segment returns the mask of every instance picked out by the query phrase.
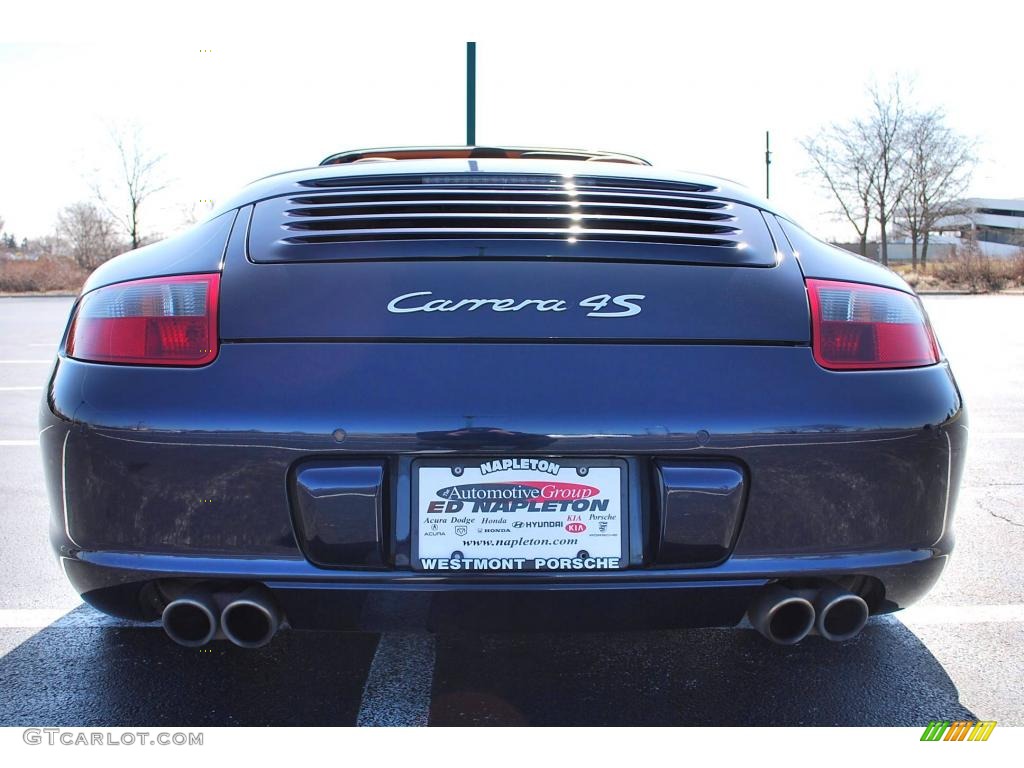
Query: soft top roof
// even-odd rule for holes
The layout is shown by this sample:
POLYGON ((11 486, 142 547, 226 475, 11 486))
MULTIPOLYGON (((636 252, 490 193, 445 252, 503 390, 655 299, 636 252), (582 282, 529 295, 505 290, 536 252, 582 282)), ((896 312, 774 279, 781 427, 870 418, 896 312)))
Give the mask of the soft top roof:
POLYGON ((433 159, 475 159, 479 158, 504 159, 553 160, 619 163, 649 166, 650 162, 638 157, 614 152, 548 148, 479 146, 442 146, 438 147, 400 147, 352 150, 334 154, 321 161, 320 166, 354 163, 433 159))

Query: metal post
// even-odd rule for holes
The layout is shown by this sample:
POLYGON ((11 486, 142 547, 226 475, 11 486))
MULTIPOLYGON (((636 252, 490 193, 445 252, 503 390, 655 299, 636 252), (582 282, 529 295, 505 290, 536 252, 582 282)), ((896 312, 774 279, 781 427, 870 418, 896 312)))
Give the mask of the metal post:
POLYGON ((769 133, 767 130, 765 134, 766 139, 765 148, 765 179, 766 199, 770 197, 770 168, 771 162, 770 139, 769 133))
POLYGON ((476 142, 475 133, 475 112, 476 90, 476 42, 467 42, 467 64, 466 87, 467 108, 466 117, 466 146, 475 146, 476 142))

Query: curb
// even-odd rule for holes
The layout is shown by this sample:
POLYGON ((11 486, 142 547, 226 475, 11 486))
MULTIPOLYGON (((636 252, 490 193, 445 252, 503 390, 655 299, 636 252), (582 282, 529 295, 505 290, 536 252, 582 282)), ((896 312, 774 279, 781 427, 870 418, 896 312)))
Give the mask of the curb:
POLYGON ((0 299, 7 298, 74 298, 78 296, 78 293, 66 292, 0 292, 0 299))
POLYGON ((985 292, 973 292, 962 290, 945 290, 923 291, 914 291, 920 296, 981 296, 1004 295, 1024 295, 1024 290, 1018 289, 1010 289, 1006 290, 985 292))

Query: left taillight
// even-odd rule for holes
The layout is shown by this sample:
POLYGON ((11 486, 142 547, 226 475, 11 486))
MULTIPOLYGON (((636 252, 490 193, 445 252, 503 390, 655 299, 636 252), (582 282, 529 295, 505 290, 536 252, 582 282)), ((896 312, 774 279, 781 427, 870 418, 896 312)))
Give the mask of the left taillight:
POLYGON ((198 274, 146 279, 114 284, 93 290, 83 296, 76 310, 67 339, 66 352, 69 357, 90 362, 172 366, 201 366, 214 360, 218 351, 217 311, 219 288, 219 274, 198 274))

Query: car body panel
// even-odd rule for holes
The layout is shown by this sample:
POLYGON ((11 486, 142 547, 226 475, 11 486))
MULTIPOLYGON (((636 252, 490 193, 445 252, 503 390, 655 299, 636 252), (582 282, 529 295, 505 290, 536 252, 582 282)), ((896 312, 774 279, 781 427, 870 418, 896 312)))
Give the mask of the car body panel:
MULTIPOLYGON (((41 442, 52 511, 49 535, 69 577, 88 602, 116 615, 153 619, 176 584, 266 584, 295 627, 352 629, 384 625, 573 627, 734 625, 760 587, 772 582, 838 582, 865 596, 874 612, 893 610, 917 600, 938 578, 953 546, 952 520, 966 445, 966 411, 947 362, 895 371, 825 371, 814 360, 804 277, 848 280, 910 290, 889 271, 819 244, 754 197, 720 180, 629 166, 629 176, 688 182, 758 211, 773 248, 772 266, 721 266, 612 258, 594 244, 594 260, 549 259, 544 243, 520 242, 498 258, 436 258, 437 246, 417 243, 407 259, 281 264, 254 264, 247 248, 253 204, 344 174, 380 174, 380 163, 291 172, 249 186, 214 218, 183 235, 117 259, 96 271, 85 291, 127 279, 221 270, 220 349, 212 363, 191 369, 96 364, 58 355, 40 411, 41 442), (628 479, 626 568, 591 572, 438 573, 413 570, 413 467, 416 460, 519 456, 596 458, 621 464, 628 479), (312 465, 331 478, 339 467, 379 468, 345 482, 380 505, 380 528, 361 518, 356 547, 368 558, 357 566, 304 539, 335 507, 307 505, 294 478, 312 465), (565 298, 567 311, 389 312, 389 301, 413 291, 446 298, 565 298), (669 468, 696 483, 723 483, 721 506, 704 509, 706 524, 674 515, 661 496, 669 468), (599 319, 567 310, 590 294, 643 294, 640 313, 599 319)), ((519 172, 624 174, 623 165, 519 160, 387 162, 404 173, 519 172)))
POLYGON ((779 218, 779 223, 787 239, 788 243, 800 265, 805 277, 864 283, 872 284, 912 293, 912 290, 898 274, 871 260, 823 242, 813 237, 792 222, 779 218))
POLYGON ((226 251, 222 294, 221 335, 226 340, 261 339, 491 339, 662 340, 807 343, 810 323, 802 275, 794 258, 780 257, 772 268, 725 269, 687 264, 560 261, 537 257, 548 249, 547 244, 517 243, 518 258, 482 259, 478 258, 434 259, 430 254, 397 262, 361 261, 347 263, 254 264, 246 258, 243 232, 249 209, 243 210, 226 251), (390 303, 401 296, 410 296, 396 307, 421 308, 434 299, 509 298, 564 301, 564 309, 544 312, 531 306, 515 311, 472 310, 396 313, 388 309, 390 303), (593 317, 578 303, 595 295, 630 295, 642 311, 632 317, 593 317))
POLYGON ((230 211, 216 216, 174 237, 151 244, 121 255, 104 263, 90 274, 82 289, 83 294, 100 287, 120 282, 150 277, 211 272, 218 272, 222 267, 225 249, 237 212, 230 211))
POLYGON ((950 464, 950 440, 959 434, 960 402, 946 366, 886 372, 877 386, 864 387, 865 374, 842 374, 820 370, 806 347, 549 344, 475 344, 467 355, 457 345, 398 343, 223 344, 218 360, 205 368, 172 372, 142 368, 125 369, 61 359, 50 398, 57 418, 76 421, 64 446, 68 529, 79 548, 92 549, 297 556, 287 500, 287 471, 299 458, 481 453, 733 458, 749 467, 753 480, 736 551, 751 554, 803 554, 934 546, 947 526, 944 511, 950 464), (649 374, 629 382, 633 408, 620 408, 621 380, 602 371, 601 361, 612 357, 626 370, 641 368, 649 374), (501 386, 516 397, 496 398, 480 371, 500 371, 501 386), (103 516, 76 515, 76 510, 105 509, 103 516), (557 376, 534 376, 536 370, 559 371, 557 376), (729 370, 728 378, 707 376, 715 371, 729 370))

